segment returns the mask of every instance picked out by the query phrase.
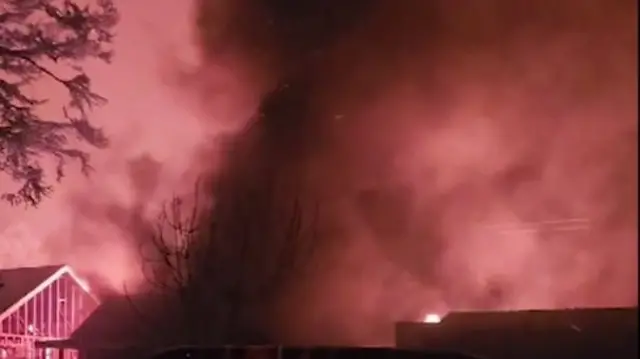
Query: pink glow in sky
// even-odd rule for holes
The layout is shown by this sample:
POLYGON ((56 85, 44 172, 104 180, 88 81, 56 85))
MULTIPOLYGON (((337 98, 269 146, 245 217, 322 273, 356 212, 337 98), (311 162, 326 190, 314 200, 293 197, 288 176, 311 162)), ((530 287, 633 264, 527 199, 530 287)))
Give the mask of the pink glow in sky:
MULTIPOLYGON (((129 235, 104 218, 103 210, 108 206, 132 207, 136 193, 131 181, 131 162, 143 156, 148 156, 162 165, 156 175, 157 187, 145 201, 148 208, 158 205, 172 194, 190 187, 197 174, 190 170, 195 164, 196 153, 203 141, 215 128, 201 118, 187 96, 180 96, 174 85, 169 84, 182 67, 193 65, 197 56, 194 48, 188 40, 191 36, 190 1, 155 0, 153 8, 145 0, 122 0, 116 2, 121 14, 121 22, 118 26, 114 61, 111 65, 91 64, 89 71, 96 91, 110 100, 107 106, 96 110, 92 117, 95 124, 104 128, 111 141, 111 149, 92 152, 92 164, 96 171, 87 179, 69 167, 68 176, 56 189, 54 194, 37 209, 25 209, 0 203, 0 267, 35 265, 64 262, 87 274, 101 274, 112 286, 121 287, 123 280, 135 278, 137 269, 135 249, 125 237, 129 235)), ((46 93, 59 90, 50 84, 44 84, 37 92, 46 93)))
MULTIPOLYGON (((88 179, 72 171, 53 196, 36 211, 0 206, 0 267, 67 262, 82 273, 100 275, 117 290, 124 280, 137 281, 136 231, 170 195, 190 190, 198 174, 216 169, 215 134, 232 129, 262 108, 255 137, 249 138, 248 155, 226 158, 242 170, 266 167, 264 162, 322 202, 323 263, 282 301, 283 332, 302 341, 376 342, 392 320, 414 318, 441 307, 498 309, 637 304, 637 5, 635 1, 580 0, 559 2, 497 0, 389 1, 326 1, 200 0, 203 63, 188 39, 195 38, 190 1, 119 0, 121 14, 114 65, 91 67, 95 89, 111 101, 92 117, 111 137, 111 148, 93 155, 94 174, 88 179), (321 12, 341 26, 328 33, 317 13, 321 12)), ((262 179, 243 178, 249 187, 262 179)))

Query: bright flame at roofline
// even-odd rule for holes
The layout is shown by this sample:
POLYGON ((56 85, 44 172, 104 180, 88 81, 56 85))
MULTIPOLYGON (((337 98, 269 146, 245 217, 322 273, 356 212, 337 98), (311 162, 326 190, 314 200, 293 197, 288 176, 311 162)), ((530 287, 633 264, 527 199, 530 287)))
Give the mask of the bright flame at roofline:
POLYGON ((437 314, 432 313, 428 313, 423 319, 424 324, 425 323, 434 324, 440 323, 442 320, 441 316, 437 314))

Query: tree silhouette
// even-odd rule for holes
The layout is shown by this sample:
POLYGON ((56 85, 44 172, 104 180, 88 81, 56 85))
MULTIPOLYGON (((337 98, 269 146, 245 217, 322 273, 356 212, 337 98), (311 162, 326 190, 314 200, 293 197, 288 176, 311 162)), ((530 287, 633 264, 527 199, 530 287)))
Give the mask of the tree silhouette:
POLYGON ((135 300, 130 300, 136 312, 161 335, 168 335, 166 340, 180 340, 182 344, 192 344, 200 342, 230 344, 250 344, 263 343, 268 340, 261 331, 259 313, 284 287, 300 276, 312 257, 317 244, 316 225, 317 207, 310 217, 305 215, 301 201, 296 197, 291 201, 276 201, 277 191, 268 183, 261 188, 234 194, 230 206, 214 204, 212 208, 204 205, 198 194, 188 199, 175 197, 162 209, 149 239, 141 244, 140 251, 148 292, 164 303, 155 306, 167 309, 159 320, 154 320, 155 314, 136 307, 135 300), (157 323, 166 322, 168 317, 174 317, 170 332, 157 323), (260 221, 251 211, 258 211, 265 214, 260 221), (177 332, 185 336, 179 339, 175 337, 177 332))
POLYGON ((109 62, 112 56, 111 43, 114 35, 113 29, 118 20, 118 14, 112 0, 97 0, 90 5, 82 6, 71 0, 3 0, 0 6, 0 170, 20 185, 16 192, 0 193, 1 198, 15 204, 37 205, 52 189, 49 178, 54 177, 59 181, 63 177, 65 165, 71 160, 78 161, 84 174, 90 169, 88 154, 70 142, 71 137, 98 147, 106 147, 107 141, 103 133, 89 123, 89 113, 93 107, 104 104, 106 99, 92 91, 90 78, 81 66, 88 60, 97 59, 109 62), (50 99, 38 96, 32 91, 35 84, 51 81, 66 91, 66 98, 59 118, 46 118, 41 107, 50 99), (53 159, 56 163, 54 176, 46 176, 46 158, 53 159))

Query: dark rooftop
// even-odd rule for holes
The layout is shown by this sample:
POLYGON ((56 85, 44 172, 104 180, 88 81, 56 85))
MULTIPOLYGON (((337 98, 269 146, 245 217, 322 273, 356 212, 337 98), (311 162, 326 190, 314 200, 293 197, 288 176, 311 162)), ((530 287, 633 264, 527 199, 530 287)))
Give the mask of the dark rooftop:
POLYGON ((399 323, 396 327, 396 346, 407 348, 427 348, 460 350, 465 352, 498 359, 515 357, 520 359, 559 358, 567 359, 576 358, 614 358, 618 359, 637 358, 638 346, 638 307, 629 308, 588 308, 557 310, 540 310, 477 312, 453 312, 444 317, 440 323, 399 323))
POLYGON ((28 267, 5 269, 0 269, 0 314, 4 313, 12 306, 34 290, 40 285, 64 267, 63 265, 50 265, 52 266, 28 267))
POLYGON ((100 306, 75 330, 70 339, 78 346, 107 348, 112 347, 124 347, 151 340, 155 340, 158 330, 162 331, 161 327, 168 326, 169 317, 165 302, 151 295, 114 296, 102 298, 100 306), (158 313, 162 313, 161 317, 163 320, 158 321, 158 313))
POLYGON ((625 325, 638 327, 638 307, 626 307, 624 308, 572 308, 560 310, 531 310, 509 311, 479 311, 475 312, 469 311, 452 312, 443 319, 441 325, 464 327, 465 329, 478 328, 486 329, 491 328, 522 326, 534 326, 539 325, 543 326, 558 325, 589 327, 595 326, 600 327, 607 324, 625 325))

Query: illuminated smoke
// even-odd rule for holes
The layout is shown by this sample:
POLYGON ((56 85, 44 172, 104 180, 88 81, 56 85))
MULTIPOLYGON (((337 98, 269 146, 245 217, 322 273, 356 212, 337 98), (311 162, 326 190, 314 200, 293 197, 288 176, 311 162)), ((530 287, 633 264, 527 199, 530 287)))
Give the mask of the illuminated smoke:
POLYGON ((90 181, 72 176, 39 211, 2 210, 0 225, 12 225, 14 235, 38 239, 20 241, 21 250, 4 240, 0 259, 4 266, 66 261, 82 270, 100 273, 113 285, 136 276, 135 237, 145 231, 144 223, 171 194, 190 190, 197 174, 231 170, 239 178, 261 166, 269 167, 321 201, 321 256, 304 282, 283 295, 275 326, 287 340, 304 342, 388 343, 394 320, 419 320, 425 312, 446 312, 460 308, 547 308, 588 305, 628 305, 637 303, 637 9, 634 1, 480 1, 200 0, 191 19, 189 2, 159 1, 152 9, 146 1, 123 1, 118 57, 112 68, 95 70, 96 85, 112 103, 95 117, 112 136, 113 149, 94 155, 96 172, 90 181), (242 154, 219 158, 216 148, 221 131, 232 135, 252 119, 255 124, 239 138, 249 149, 242 154), (198 51, 186 44, 186 38, 200 41, 198 51), (189 34, 188 26, 197 26, 198 34, 189 34), (202 63, 193 60, 200 52, 202 63))
POLYGON ((588 305, 627 305, 636 303, 637 184, 637 58, 635 4, 630 1, 569 1, 561 3, 504 1, 351 1, 240 1, 200 1, 198 17, 206 67, 234 64, 238 72, 254 80, 256 93, 264 95, 251 137, 256 155, 236 158, 247 166, 272 166, 320 199, 324 214, 321 225, 324 262, 306 282, 283 299, 295 341, 376 342, 389 337, 391 320, 418 318, 429 307, 453 309, 549 308, 588 305))

